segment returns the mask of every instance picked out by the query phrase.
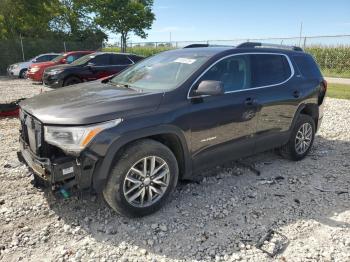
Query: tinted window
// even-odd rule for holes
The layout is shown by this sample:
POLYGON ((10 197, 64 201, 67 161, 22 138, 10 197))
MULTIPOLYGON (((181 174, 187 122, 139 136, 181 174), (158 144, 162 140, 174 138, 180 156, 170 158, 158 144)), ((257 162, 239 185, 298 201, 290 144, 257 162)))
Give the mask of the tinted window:
POLYGON ((249 88, 250 84, 249 56, 243 55, 233 56, 225 59, 219 62, 210 68, 202 77, 199 82, 205 80, 209 80, 222 81, 224 85, 225 92, 234 91, 249 88))
POLYGON ((276 84, 280 83, 288 79, 291 74, 291 70, 287 60, 285 56, 280 55, 262 54, 255 55, 251 55, 251 63, 252 87, 258 87, 276 84))
POLYGON ((135 63, 143 59, 143 57, 134 55, 129 55, 128 57, 135 63))
POLYGON ((48 61, 52 60, 53 59, 59 55, 48 55, 48 61))
POLYGON ((48 55, 44 55, 42 56, 41 56, 37 58, 36 57, 36 62, 42 62, 49 61, 50 60, 48 55))
POLYGON ((123 55, 111 55, 111 64, 114 65, 129 65, 133 63, 128 59, 128 57, 124 55, 123 55))
POLYGON ((310 56, 303 55, 299 55, 297 56, 293 56, 293 58, 298 67, 299 70, 302 75, 306 77, 313 78, 318 78, 322 76, 320 71, 316 63, 312 57, 310 56))
POLYGON ((96 66, 108 65, 110 64, 109 59, 109 55, 105 54, 101 55, 94 56, 96 57, 92 59, 89 62, 94 64, 96 66))

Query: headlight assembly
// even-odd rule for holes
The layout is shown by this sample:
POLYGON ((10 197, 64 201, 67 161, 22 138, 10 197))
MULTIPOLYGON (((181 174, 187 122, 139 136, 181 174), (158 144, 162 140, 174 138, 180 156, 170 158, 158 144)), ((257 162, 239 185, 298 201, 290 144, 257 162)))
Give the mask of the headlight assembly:
POLYGON ((54 70, 47 72, 48 74, 53 75, 59 74, 64 71, 62 70, 64 69, 56 69, 58 70, 54 70))
POLYGON ((40 70, 40 68, 38 67, 34 67, 30 69, 30 72, 34 73, 40 70))
POLYGON ((67 152, 71 152, 76 154, 81 152, 90 142, 96 135, 102 131, 113 127, 118 125, 123 119, 118 119, 102 123, 86 126, 63 127, 55 126, 44 126, 44 138, 47 143, 54 145, 58 147, 67 152))

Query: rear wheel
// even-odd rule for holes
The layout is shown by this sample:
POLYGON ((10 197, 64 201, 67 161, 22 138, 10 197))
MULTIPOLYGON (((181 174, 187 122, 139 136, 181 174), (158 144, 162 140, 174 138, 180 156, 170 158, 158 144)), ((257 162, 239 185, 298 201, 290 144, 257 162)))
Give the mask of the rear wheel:
POLYGON ((102 193, 109 206, 119 213, 126 216, 135 217, 143 216, 154 212, 162 207, 176 186, 178 178, 178 166, 176 158, 170 149, 157 141, 146 139, 134 143, 127 147, 114 166, 111 172, 106 186, 102 193))
POLYGON ((284 157, 296 161, 303 159, 309 152, 313 144, 315 133, 315 122, 311 117, 307 115, 301 114, 299 117, 291 134, 291 136, 287 144, 280 148, 280 154, 284 157))
POLYGON ((63 86, 67 86, 81 83, 82 81, 77 77, 72 76, 70 77, 69 77, 64 81, 63 86))

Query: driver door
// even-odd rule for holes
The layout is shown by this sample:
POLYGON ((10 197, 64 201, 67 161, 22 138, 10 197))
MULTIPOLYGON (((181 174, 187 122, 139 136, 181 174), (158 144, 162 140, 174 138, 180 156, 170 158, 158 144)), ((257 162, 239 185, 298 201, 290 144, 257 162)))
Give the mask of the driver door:
POLYGON ((208 168, 232 159, 236 159, 254 153, 255 135, 257 128, 257 118, 258 106, 255 99, 254 90, 249 90, 250 84, 250 61, 248 56, 244 55, 235 55, 224 59, 213 65, 197 82, 194 86, 194 90, 202 80, 211 80, 222 81, 225 89, 225 94, 216 96, 205 96, 199 97, 194 94, 190 95, 190 107, 192 156, 194 168, 196 171, 208 168))

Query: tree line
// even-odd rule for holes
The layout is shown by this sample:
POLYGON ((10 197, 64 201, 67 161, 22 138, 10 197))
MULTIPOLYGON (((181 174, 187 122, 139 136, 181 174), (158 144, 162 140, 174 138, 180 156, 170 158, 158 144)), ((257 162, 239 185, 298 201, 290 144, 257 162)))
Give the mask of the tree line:
POLYGON ((106 32, 116 33, 121 36, 122 49, 125 51, 128 37, 132 33, 142 38, 147 38, 146 30, 150 29, 155 19, 154 13, 152 12, 153 0, 0 0, 0 39, 10 39, 20 37, 61 39, 72 41, 101 41, 109 39, 106 32))

